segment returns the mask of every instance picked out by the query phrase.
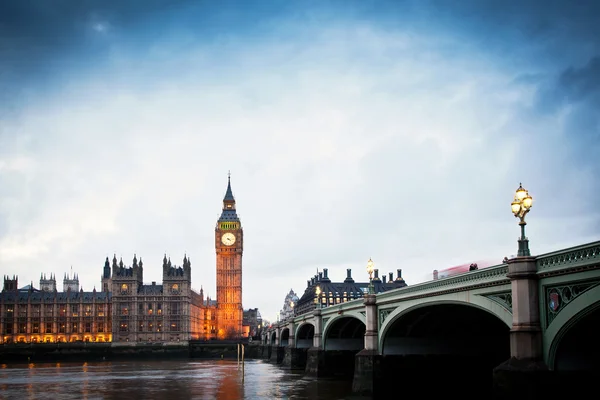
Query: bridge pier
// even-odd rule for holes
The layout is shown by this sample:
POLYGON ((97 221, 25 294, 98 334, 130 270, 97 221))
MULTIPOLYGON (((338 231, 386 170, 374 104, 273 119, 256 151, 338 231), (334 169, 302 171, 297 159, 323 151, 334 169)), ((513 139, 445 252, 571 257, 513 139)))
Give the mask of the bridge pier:
POLYGON ((356 355, 356 351, 348 350, 326 350, 314 348, 308 349, 306 356, 306 363, 305 374, 314 377, 337 377, 352 378, 353 369, 356 355))
POLYGON ((260 350, 259 355, 261 359, 265 359, 268 351, 267 346, 261 343, 260 348, 260 350))
POLYGON ((269 345, 267 350, 267 361, 270 362, 276 361, 277 353, 277 347, 272 345, 269 345))
POLYGON ((288 341, 288 345, 290 348, 294 348, 296 347, 295 340, 295 324, 293 320, 293 319, 288 323, 289 335, 288 341))
POLYGON ((306 361, 305 374, 309 376, 316 377, 320 377, 325 376, 325 354, 324 350, 315 347, 311 347, 307 352, 307 357, 306 361))
POLYGON ((283 362, 285 353, 285 347, 281 346, 277 346, 275 352, 276 356, 275 357, 275 361, 277 364, 281 364, 283 362))
POLYGON ((310 376, 323 376, 325 363, 324 351, 322 347, 322 313, 320 308, 316 308, 313 313, 314 317, 314 327, 313 346, 307 350, 307 356, 305 373, 310 376))
POLYGON ((364 339, 364 349, 355 355, 354 373, 352 391, 364 395, 372 395, 375 389, 377 377, 379 373, 380 361, 381 358, 378 352, 378 327, 377 314, 376 295, 370 294, 365 296, 364 302, 366 313, 366 327, 364 339))
POLYGON ((539 289, 536 261, 536 257, 526 256, 519 256, 508 261, 508 272, 507 277, 511 279, 511 286, 513 321, 510 333, 510 342, 511 358, 494 369, 493 374, 493 385, 496 398, 506 398, 530 394, 539 395, 541 388, 547 387, 549 372, 547 367, 543 360, 543 342, 540 322, 539 289))
POLYGON ((379 376, 381 372, 381 357, 377 351, 364 349, 355 355, 354 374, 352 384, 352 392, 361 395, 374 395, 377 384, 380 381, 379 376))
POLYGON ((284 348, 284 358, 283 356, 282 366, 286 368, 293 369, 303 370, 306 368, 307 360, 307 348, 296 348, 289 346, 284 348))

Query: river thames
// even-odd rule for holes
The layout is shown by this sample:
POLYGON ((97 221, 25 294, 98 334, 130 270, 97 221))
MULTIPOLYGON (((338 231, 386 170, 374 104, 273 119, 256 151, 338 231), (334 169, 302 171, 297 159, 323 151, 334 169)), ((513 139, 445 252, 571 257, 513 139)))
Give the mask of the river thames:
POLYGON ((220 399, 225 400, 248 399, 358 399, 351 392, 351 381, 313 379, 305 377, 303 371, 289 371, 260 360, 248 360, 243 365, 234 360, 170 360, 164 361, 85 362, 37 363, 16 365, 2 364, 0 371, 0 398, 5 399, 185 399, 220 399))

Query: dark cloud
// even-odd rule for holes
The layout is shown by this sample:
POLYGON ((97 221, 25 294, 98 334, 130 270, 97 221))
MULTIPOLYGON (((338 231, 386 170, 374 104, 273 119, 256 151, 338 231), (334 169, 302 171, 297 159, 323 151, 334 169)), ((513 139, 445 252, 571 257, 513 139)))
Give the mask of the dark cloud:
POLYGON ((39 0, 25 0, 16 2, 1 2, 0 7, 0 32, 3 39, 2 49, 15 47, 13 41, 30 46, 36 46, 43 48, 61 47, 82 40, 82 27, 96 18, 110 20, 119 25, 127 25, 154 15, 178 8, 184 3, 189 3, 189 0, 152 0, 110 1, 90 0, 86 1, 58 0, 50 2, 39 0))
MULTIPOLYGON (((565 118, 565 134, 571 136, 577 136, 578 142, 584 149, 593 146, 597 149, 600 142, 600 115, 598 111, 600 104, 600 56, 594 56, 584 66, 570 66, 541 85, 537 97, 537 110, 544 113, 556 113, 565 107, 569 107, 569 112, 565 118)), ((582 157, 580 153, 577 157, 582 157)))
POLYGON ((527 0, 516 2, 510 2, 498 0, 481 1, 477 0, 468 0, 450 3, 443 1, 433 0, 428 3, 437 9, 442 17, 451 19, 456 22, 455 28, 473 33, 480 32, 479 36, 472 36, 476 39, 495 41, 506 40, 509 33, 528 38, 530 42, 524 43, 510 43, 516 48, 529 45, 533 41, 537 46, 542 45, 554 49, 568 41, 574 46, 592 43, 597 49, 600 30, 597 17, 600 13, 600 2, 592 0, 587 1, 567 2, 559 0, 540 1, 536 0, 527 0))
POLYGON ((189 0, 109 1, 90 0, 82 1, 59 0, 55 1, 31 0, 0 2, 0 82, 0 101, 3 105, 4 113, 16 112, 20 104, 30 96, 38 95, 39 90, 53 84, 52 80, 58 76, 72 74, 77 70, 93 65, 107 53, 111 43, 101 40, 99 31, 94 31, 94 27, 101 28, 100 24, 123 33, 133 25, 142 23, 150 17, 176 9, 189 0))
POLYGON ((5 109, 18 110, 18 96, 38 95, 38 90, 52 84, 57 77, 69 78, 77 71, 101 64, 111 49, 112 40, 103 40, 93 27, 104 23, 115 34, 120 44, 128 44, 132 52, 141 51, 154 39, 160 38, 166 29, 180 29, 189 34, 205 38, 234 34, 264 18, 298 19, 314 24, 320 13, 324 24, 347 18, 366 21, 383 29, 401 29, 417 25, 429 32, 447 31, 483 48, 488 53, 494 53, 504 62, 541 61, 538 57, 552 57, 559 70, 574 66, 573 59, 590 58, 581 51, 600 53, 598 41, 600 29, 596 16, 600 14, 600 2, 594 1, 567 2, 550 0, 544 2, 529 0, 519 2, 466 0, 458 2, 430 0, 363 2, 320 2, 308 1, 288 5, 284 2, 253 2, 227 1, 215 2, 182 0, 79 1, 73 0, 21 0, 0 2, 0 72, 0 101, 6 102, 5 109))
POLYGON ((594 57, 584 66, 580 68, 570 67, 565 70, 559 77, 557 84, 564 93, 566 102, 574 103, 591 98, 597 101, 600 100, 600 96, 597 95, 600 93, 600 55, 594 57))

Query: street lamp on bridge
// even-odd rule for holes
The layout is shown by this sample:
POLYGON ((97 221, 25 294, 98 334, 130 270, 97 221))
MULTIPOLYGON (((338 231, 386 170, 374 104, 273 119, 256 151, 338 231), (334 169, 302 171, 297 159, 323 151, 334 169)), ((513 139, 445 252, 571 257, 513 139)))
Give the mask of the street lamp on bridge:
POLYGON ((514 200, 511 204, 511 208, 514 216, 520 219, 519 224, 521 228, 521 236, 518 240, 519 246, 517 256, 531 256, 528 244, 528 240, 525 235, 525 215, 529 212, 532 205, 532 199, 527 190, 523 188, 521 183, 515 194, 514 200))
POLYGON ((319 286, 317 286, 315 290, 316 296, 317 304, 316 308, 319 309, 321 308, 321 300, 320 298, 321 290, 319 286))
POLYGON ((367 266, 366 268, 369 275, 369 281, 368 290, 368 294, 374 294, 374 289, 372 281, 372 276, 374 269, 374 263, 371 258, 370 258, 367 264, 367 266))

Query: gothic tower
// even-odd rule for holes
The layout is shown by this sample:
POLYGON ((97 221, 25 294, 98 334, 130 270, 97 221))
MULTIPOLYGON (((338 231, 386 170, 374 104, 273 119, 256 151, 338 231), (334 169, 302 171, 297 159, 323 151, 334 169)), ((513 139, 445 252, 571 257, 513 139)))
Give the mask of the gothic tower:
POLYGON ((216 265, 216 282, 218 313, 217 311, 218 329, 217 334, 219 338, 238 338, 242 332, 243 309, 242 304, 242 270, 243 232, 240 220, 237 215, 235 199, 232 193, 229 175, 227 188, 223 203, 223 209, 220 217, 217 222, 215 230, 216 265))
POLYGON ((63 292, 71 291, 74 292, 78 292, 79 290, 79 282, 78 275, 74 272, 72 276, 67 273, 65 273, 63 281, 63 292))
POLYGON ((41 274, 40 281, 40 290, 47 292, 53 292, 57 290, 56 281, 55 277, 51 272, 49 280, 46 275, 47 274, 41 274))
POLYGON ((122 257, 117 264, 116 253, 112 261, 112 277, 102 282, 105 283, 110 282, 112 287, 108 289, 112 294, 112 313, 113 341, 137 341, 137 336, 138 332, 136 324, 136 320, 140 302, 138 294, 143 285, 143 263, 140 257, 139 263, 136 255, 134 254, 132 266, 128 267, 124 265, 122 257))
MULTIPOLYGON (((109 259, 110 258, 106 257, 102 277, 101 275, 102 291, 105 292, 111 292, 112 290, 112 284, 111 271, 109 259)), ((116 264, 116 259, 115 257, 114 263, 116 264)))
MULTIPOLYGON (((166 305, 169 318, 167 325, 167 331, 172 342, 180 340, 191 340, 190 333, 196 330, 192 325, 190 318, 194 317, 191 311, 191 262, 187 255, 184 255, 182 266, 175 266, 165 254, 163 261, 163 292, 169 300, 166 305)), ((156 312, 163 313, 157 309, 156 312)))

